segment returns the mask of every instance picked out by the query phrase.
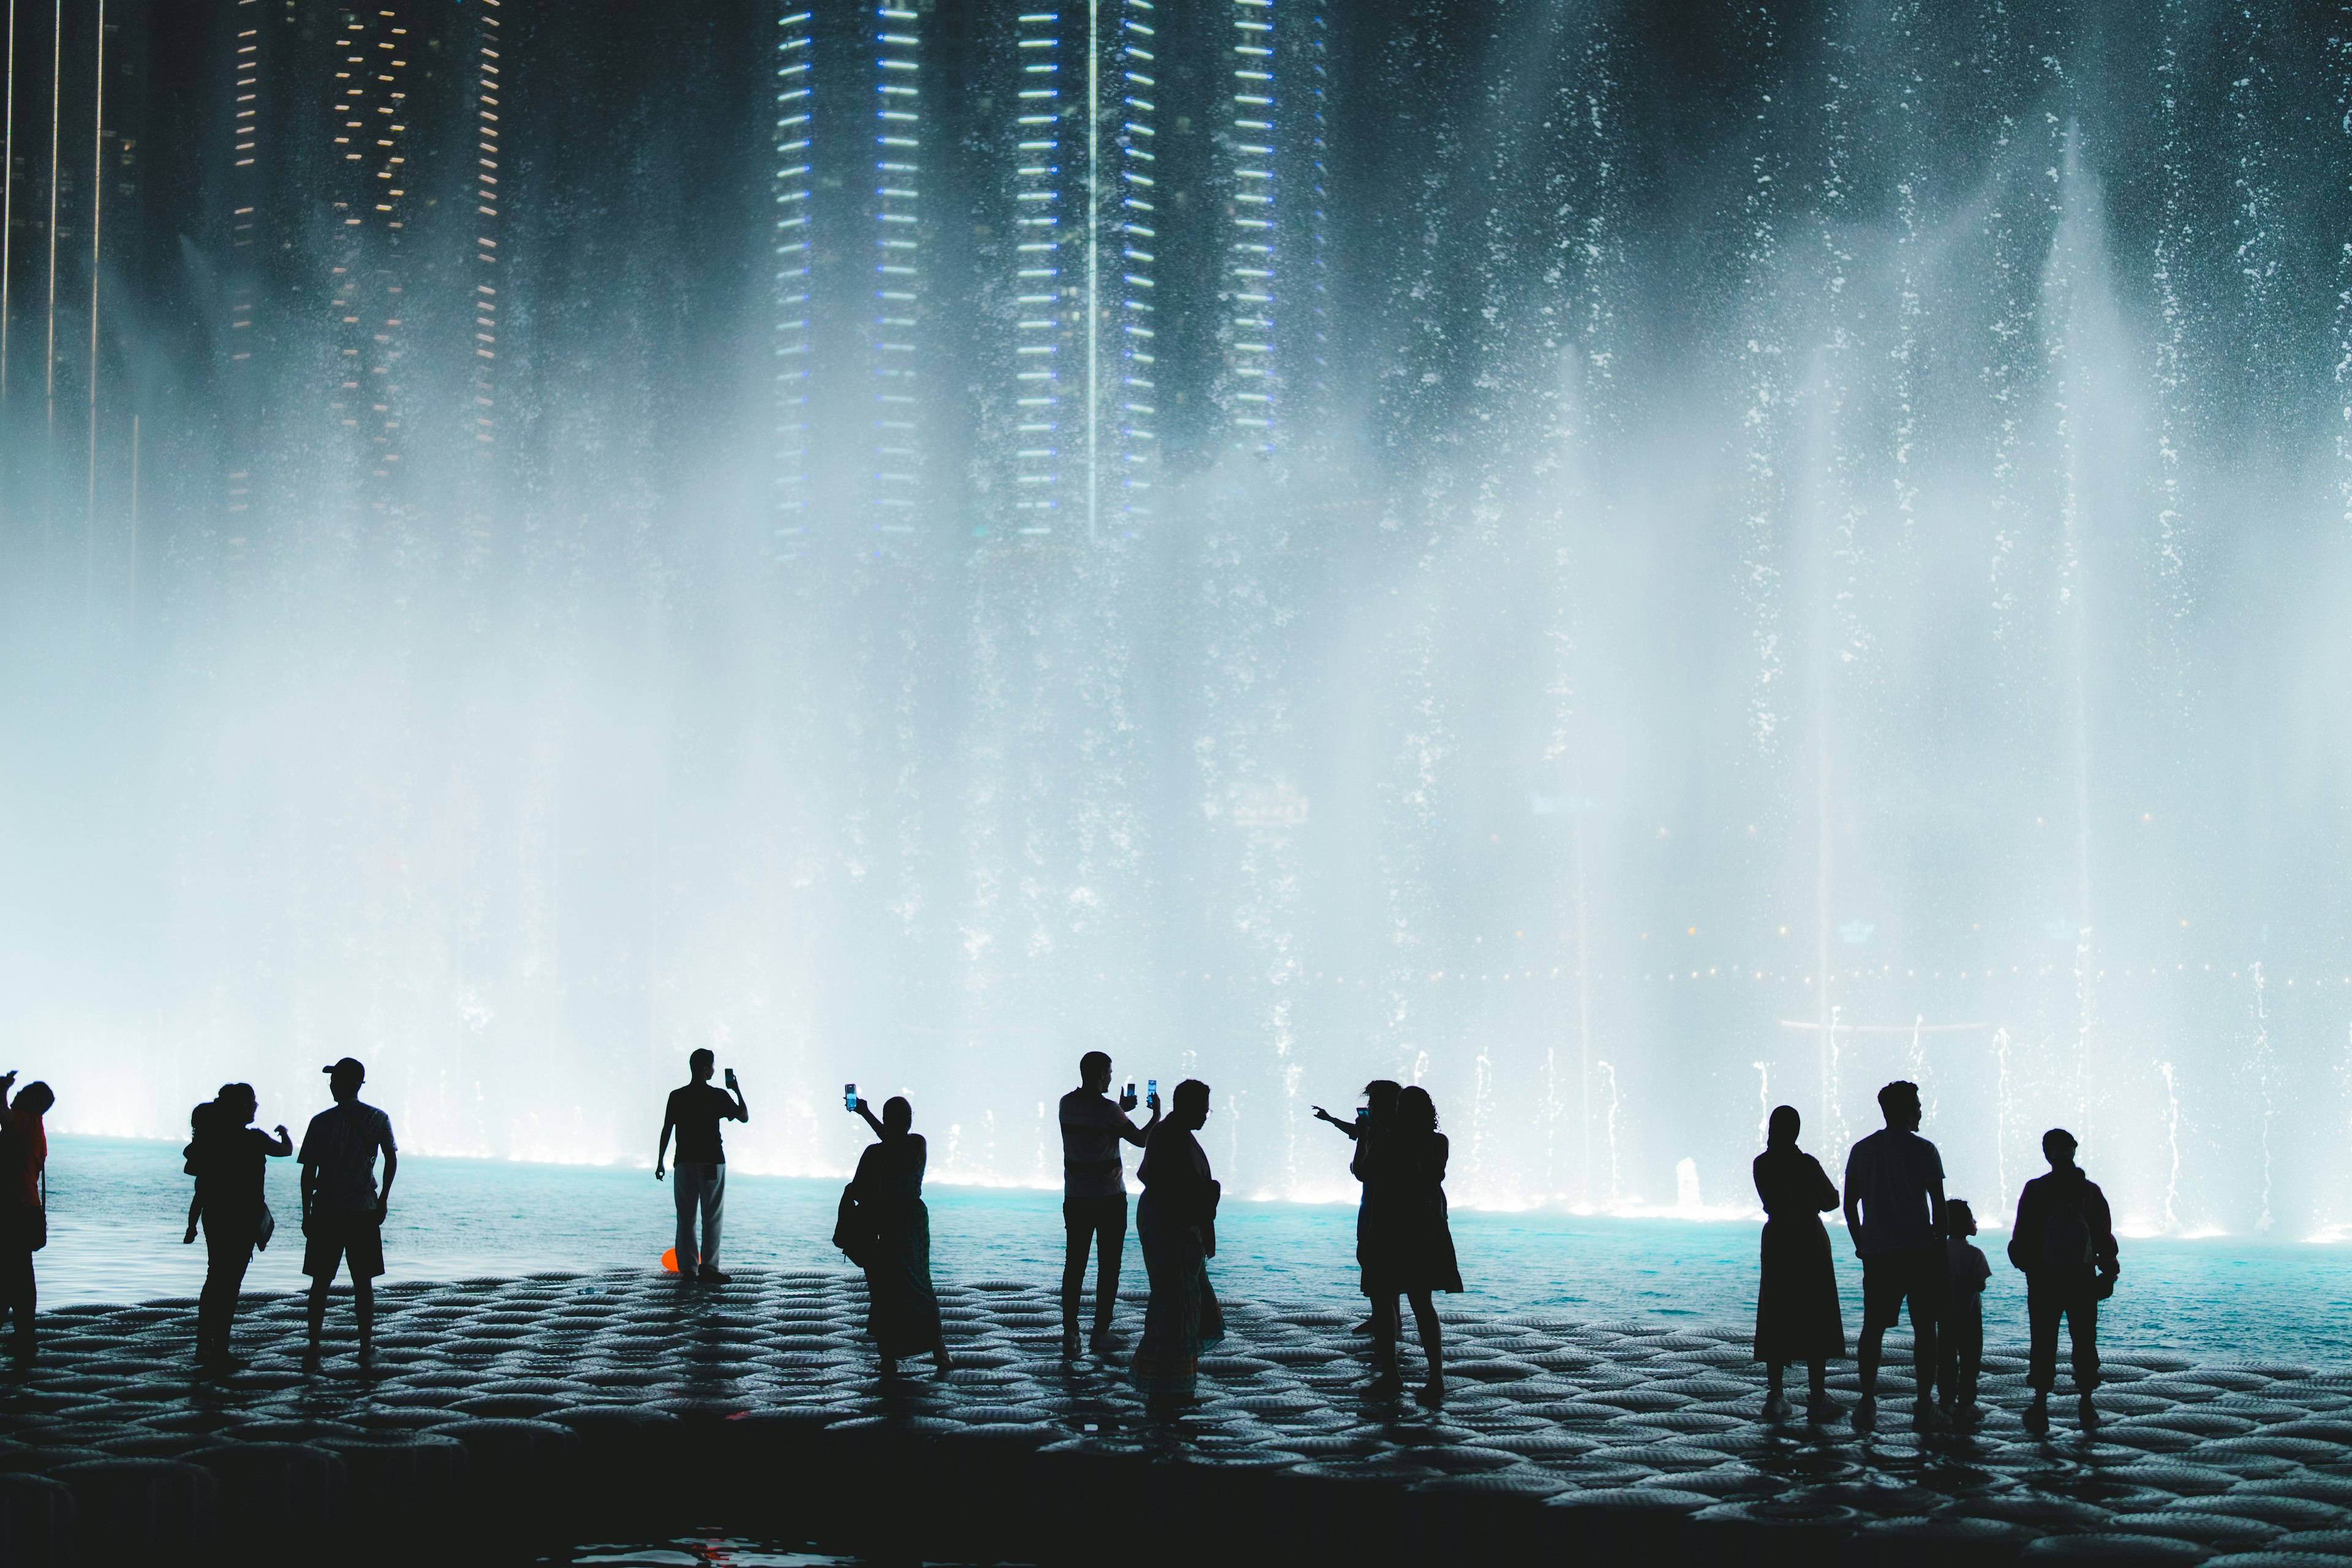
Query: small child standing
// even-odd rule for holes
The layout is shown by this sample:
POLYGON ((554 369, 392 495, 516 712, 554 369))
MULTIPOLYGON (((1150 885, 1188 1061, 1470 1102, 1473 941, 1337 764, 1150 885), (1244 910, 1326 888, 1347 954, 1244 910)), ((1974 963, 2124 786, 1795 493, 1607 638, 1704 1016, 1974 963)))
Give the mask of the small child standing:
POLYGON ((1938 1217, 1946 1238, 1948 1294, 1940 1350, 1940 1383, 1946 1413, 1956 1421, 1974 1418, 1975 1394, 1983 1348, 1982 1295, 1990 1276, 1990 1265, 1981 1251, 1965 1238, 1978 1233, 1978 1225, 1967 1201, 1948 1198, 1938 1217))

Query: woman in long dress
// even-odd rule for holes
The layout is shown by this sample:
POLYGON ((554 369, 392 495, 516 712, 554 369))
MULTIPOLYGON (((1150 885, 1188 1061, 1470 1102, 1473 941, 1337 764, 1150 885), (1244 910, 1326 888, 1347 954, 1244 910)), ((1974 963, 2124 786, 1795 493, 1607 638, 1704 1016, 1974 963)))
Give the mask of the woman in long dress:
POLYGON ((1153 1132, 1137 1173, 1143 1189, 1137 1209, 1137 1227, 1148 1274, 1149 1297, 1143 1333, 1133 1359, 1132 1377, 1150 1413, 1166 1415, 1195 1402, 1200 1355, 1223 1339, 1223 1319, 1204 1263, 1215 1251, 1214 1219, 1221 1191, 1196 1136, 1209 1112, 1210 1088, 1201 1080, 1188 1079, 1175 1087, 1171 1111, 1153 1132))
POLYGON ((854 1107, 878 1136, 864 1152, 845 1195, 856 1211, 854 1220, 845 1212, 844 1230, 856 1232, 857 1250, 852 1257, 864 1269, 868 1289, 869 1331, 876 1343, 881 1376, 893 1377, 900 1356, 929 1353, 941 1377, 951 1366, 943 1339, 939 1305, 929 1273, 928 1212, 920 1193, 928 1155, 924 1138, 911 1131, 911 1105, 905 1098, 888 1100, 878 1121, 862 1097, 854 1107))
POLYGON ((1841 1310, 1829 1239, 1819 1215, 1839 1206, 1840 1194, 1815 1158, 1797 1148, 1801 1118, 1793 1107, 1783 1105, 1771 1111, 1768 1126, 1768 1148, 1753 1161, 1754 1184, 1767 1216, 1761 1237, 1761 1267, 1754 1353, 1768 1368, 1767 1415, 1777 1419, 1788 1412, 1782 1376, 1788 1362, 1804 1361, 1809 1372, 1809 1416, 1817 1419, 1836 1413, 1825 1386, 1825 1363, 1846 1354, 1841 1310))
POLYGON ((1439 1127, 1433 1101, 1426 1090, 1415 1085, 1402 1089, 1390 1118, 1375 1121, 1360 1144, 1358 1160, 1367 1193, 1359 1231, 1360 1287, 1371 1302, 1374 1328, 1375 1394, 1402 1392, 1397 1347, 1401 1330, 1399 1295, 1410 1300, 1426 1360, 1427 1381, 1415 1398, 1433 1410, 1444 1398, 1442 1330, 1432 1301, 1432 1292, 1463 1290, 1443 1186, 1451 1147, 1439 1127))

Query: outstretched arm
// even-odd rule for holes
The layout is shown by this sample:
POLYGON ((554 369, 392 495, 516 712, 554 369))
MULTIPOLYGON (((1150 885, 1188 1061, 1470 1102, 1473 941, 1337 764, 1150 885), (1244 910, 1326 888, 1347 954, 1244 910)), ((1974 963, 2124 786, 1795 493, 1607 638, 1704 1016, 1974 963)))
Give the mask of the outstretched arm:
POLYGON ((1330 1124, 1341 1131, 1353 1142, 1359 1137, 1359 1131, 1355 1123, 1335 1117, 1323 1108, 1318 1106, 1312 1108, 1316 1117, 1330 1124))
POLYGON ((1161 1113, 1155 1108, 1146 1124, 1139 1130, 1123 1112, 1121 1116, 1122 1128, 1119 1136, 1127 1142, 1139 1147, 1148 1147, 1150 1132, 1159 1123, 1161 1113))
POLYGON ((867 1123, 877 1138, 887 1136, 887 1131, 881 1121, 876 1116, 867 1101, 861 1096, 856 1102, 855 1110, 867 1123))
POLYGON ((294 1152, 294 1144, 287 1129, 282 1123, 275 1128, 276 1141, 268 1150, 268 1154, 277 1157, 289 1157, 294 1152))

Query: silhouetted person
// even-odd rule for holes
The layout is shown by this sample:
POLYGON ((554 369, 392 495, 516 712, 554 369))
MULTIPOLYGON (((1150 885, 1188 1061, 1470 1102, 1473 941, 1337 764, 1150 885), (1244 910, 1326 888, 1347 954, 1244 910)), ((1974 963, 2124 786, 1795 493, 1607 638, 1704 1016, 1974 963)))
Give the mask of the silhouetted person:
POLYGON ((1138 1173, 1144 1191, 1137 1207, 1137 1226, 1150 1285, 1144 1330, 1132 1362, 1132 1378, 1152 1415, 1168 1415, 1195 1402, 1200 1355, 1224 1337, 1222 1315, 1204 1263, 1215 1254, 1214 1221, 1221 1191, 1196 1136, 1210 1112, 1210 1087, 1198 1079, 1186 1079, 1174 1089, 1171 1111, 1154 1129, 1138 1173))
POLYGON ((1144 1129, 1137 1129, 1127 1114, 1136 1104, 1131 1096, 1114 1105, 1107 1094, 1112 1079, 1112 1060, 1107 1053, 1094 1050, 1081 1058, 1081 1087, 1063 1096, 1059 1103, 1059 1121, 1064 1147, 1066 1258, 1062 1286, 1063 1354, 1078 1354, 1078 1315, 1082 1288, 1090 1245, 1098 1258, 1092 1350, 1099 1356, 1114 1347, 1111 1331, 1128 1215, 1119 1145, 1122 1141, 1143 1148, 1160 1116, 1156 1094, 1150 1097, 1151 1116, 1144 1129))
POLYGON ((348 1262, 352 1282, 361 1357, 373 1355, 373 1280, 385 1272, 381 1233, 397 1167, 396 1146, 388 1115, 357 1099, 366 1075, 359 1060, 346 1057, 326 1069, 336 1104, 311 1119, 299 1150, 301 1214, 306 1244, 303 1268, 311 1282, 308 1309, 310 1355, 319 1355, 330 1289, 341 1263, 348 1262), (383 1163, 381 1190, 376 1184, 373 1163, 380 1152, 383 1163))
POLYGON ((1416 1397, 1421 1404, 1435 1409, 1444 1398, 1442 1329, 1431 1300, 1433 1290, 1458 1293, 1463 1289, 1442 1186, 1451 1146, 1438 1127, 1435 1107, 1427 1090, 1416 1086, 1402 1089, 1390 1113, 1360 1138, 1356 1163, 1362 1167, 1367 1195, 1359 1247, 1362 1292, 1370 1300, 1374 1322, 1374 1393, 1394 1393, 1402 1387, 1398 1363, 1399 1295, 1410 1300, 1426 1359, 1427 1381, 1416 1397))
POLYGON ((1877 1097, 1886 1126, 1854 1144, 1845 1169, 1843 1212, 1864 1267, 1864 1317, 1858 1353, 1862 1401, 1854 1419, 1864 1425, 1873 1416, 1884 1332, 1897 1322, 1907 1300, 1914 1331, 1916 1415, 1925 1425, 1942 1422, 1932 1400, 1937 1366, 1937 1321, 1946 1292, 1944 1249, 1936 1221, 1943 1200, 1943 1173, 1937 1147, 1917 1133, 1922 1111, 1916 1085, 1900 1079, 1883 1087, 1877 1097))
POLYGON ((1808 1366, 1808 1417, 1817 1421, 1837 1413, 1826 1389, 1826 1362, 1846 1355, 1841 1306, 1829 1238, 1820 1215, 1838 1207, 1841 1196, 1815 1158, 1799 1149, 1800 1113, 1785 1104, 1773 1110, 1768 1122, 1768 1147, 1752 1161, 1753 1182, 1767 1218, 1762 1233, 1755 1354, 1768 1369, 1767 1418, 1778 1419, 1788 1412, 1782 1382, 1787 1363, 1802 1362, 1808 1366))
POLYGON ((2027 1275, 2030 1351, 2028 1382, 2034 1394, 2026 1416, 2029 1426, 2047 1426, 2047 1397, 2055 1385, 2057 1334, 2062 1315, 2070 1331, 2073 1367, 2083 1421, 2096 1421, 2092 1397, 2100 1379, 2096 1336, 2098 1302, 2111 1294, 2121 1266, 2109 1208, 2101 1190, 2075 1163, 2076 1140, 2063 1129, 2052 1129, 2042 1140, 2050 1172, 2027 1183, 2021 1194, 2008 1250, 2011 1262, 2027 1275))
POLYGON ((0 1078, 0 1316, 13 1315, 15 1321, 13 1358, 17 1370, 28 1369, 35 1360, 37 1289, 32 1254, 46 1245, 45 1173, 47 1147, 43 1118, 56 1099, 47 1083, 36 1080, 7 1099, 17 1075, 14 1070, 0 1078))
POLYGON ((900 1356, 929 1353, 941 1378, 951 1366, 944 1341, 938 1300, 930 1275, 928 1211, 920 1194, 928 1158, 925 1138, 911 1131, 911 1105, 905 1098, 888 1100, 878 1121, 862 1097, 854 1105, 879 1139, 862 1152, 854 1178, 845 1194, 845 1211, 835 1241, 840 1246, 845 1230, 854 1234, 855 1249, 845 1247, 864 1270, 868 1289, 869 1331, 876 1343, 881 1376, 893 1377, 900 1356))
POLYGON ((1942 1205, 1941 1225, 1946 1239, 1948 1300, 1939 1332, 1942 1353, 1940 1385, 1945 1409, 1958 1421, 1973 1420, 1983 1346, 1982 1297, 1991 1271, 1983 1253, 1966 1239, 1979 1229, 1969 1204, 1955 1197, 1942 1205))
MULTIPOLYGON (((1363 1114, 1354 1121, 1341 1121, 1318 1105, 1312 1108, 1317 1118, 1332 1125, 1357 1144, 1349 1168, 1361 1186, 1357 1229, 1357 1255, 1360 1268, 1366 1262, 1366 1233, 1377 1211, 1377 1192, 1363 1154, 1366 1139, 1376 1130, 1387 1127, 1394 1114, 1402 1086, 1393 1080, 1371 1080, 1362 1090, 1367 1101, 1363 1114)), ((1383 1395, 1402 1392, 1402 1378, 1391 1371, 1384 1377, 1377 1370, 1368 1392, 1383 1395)), ((1377 1304, 1368 1320, 1358 1325, 1357 1331, 1377 1336, 1383 1320, 1377 1304)), ((1389 1306, 1393 1314, 1396 1300, 1390 1298, 1389 1306)))
POLYGON ((726 1284, 731 1279, 717 1268, 722 1228, 726 1170, 719 1122, 724 1119, 748 1122, 748 1110, 732 1068, 727 1070, 725 1090, 711 1085, 716 1056, 708 1048, 698 1048, 689 1055, 690 1081, 669 1094, 654 1172, 656 1181, 664 1179, 664 1163, 675 1131, 677 1144, 673 1187, 676 1215, 675 1258, 680 1281, 726 1284), (700 1215, 699 1246, 695 1233, 698 1208, 700 1215))
POLYGON ((188 1149, 188 1163, 197 1176, 185 1243, 194 1244, 200 1216, 207 1251, 207 1271, 198 1308, 196 1358, 199 1366, 215 1373, 243 1370, 231 1352, 233 1320, 241 1287, 257 1247, 264 1245, 266 1160, 291 1155, 295 1149, 286 1128, 279 1124, 273 1136, 249 1125, 257 1110, 257 1098, 249 1084, 224 1084, 215 1100, 198 1107, 193 1121, 197 1131, 188 1149))

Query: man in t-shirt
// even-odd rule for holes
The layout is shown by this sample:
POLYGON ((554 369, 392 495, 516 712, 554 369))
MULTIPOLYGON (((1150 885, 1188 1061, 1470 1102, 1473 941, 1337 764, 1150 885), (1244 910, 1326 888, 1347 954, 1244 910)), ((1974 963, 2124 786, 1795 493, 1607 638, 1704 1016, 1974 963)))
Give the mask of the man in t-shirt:
POLYGON ((373 1279, 384 1272, 381 1231, 397 1167, 396 1146, 388 1115, 357 1099, 366 1075, 359 1060, 346 1057, 325 1069, 336 1104, 310 1120, 299 1152, 302 1226, 306 1240, 303 1269, 311 1281, 308 1310, 310 1354, 320 1353, 329 1290, 340 1263, 348 1261, 352 1280, 361 1358, 373 1356, 373 1279), (374 1162, 380 1151, 383 1163, 382 1187, 374 1180, 374 1162))
POLYGON ((1874 1414, 1875 1391, 1884 1332, 1898 1321, 1907 1299, 1913 1328, 1917 1419, 1924 1425, 1942 1424, 1932 1398, 1937 1369, 1937 1325, 1947 1287, 1945 1249, 1937 1224, 1944 1200, 1941 1160, 1934 1144, 1917 1134, 1923 1112, 1916 1084, 1900 1080, 1885 1085, 1877 1096, 1886 1126, 1855 1143, 1846 1162, 1843 1214, 1864 1267, 1864 1319, 1857 1353, 1862 1396, 1855 1419, 1865 1426, 1874 1414))
POLYGON ((1107 1095, 1112 1079, 1112 1059, 1107 1053, 1092 1051, 1081 1058, 1081 1087, 1062 1097, 1058 1106, 1065 1158, 1066 1263, 1062 1289, 1063 1352, 1070 1357, 1078 1354, 1078 1308, 1090 1245, 1099 1256, 1092 1348, 1098 1356, 1113 1347, 1111 1325, 1127 1221, 1127 1203, 1119 1150, 1121 1141, 1142 1147, 1160 1116, 1156 1094, 1151 1099, 1150 1122, 1139 1130, 1125 1113, 1136 1104, 1130 1096, 1115 1105, 1107 1095))
POLYGON ((675 1257, 680 1281, 726 1284, 730 1278, 717 1268, 721 1235, 726 1167, 719 1126, 722 1119, 748 1122, 748 1110, 730 1068, 724 1090, 709 1083, 716 1067, 714 1053, 700 1047, 689 1055, 690 1082, 670 1093, 656 1152, 656 1179, 661 1180, 674 1131, 677 1139, 674 1192, 676 1215, 675 1257), (694 1227, 698 1210, 701 1217, 698 1249, 694 1227))

